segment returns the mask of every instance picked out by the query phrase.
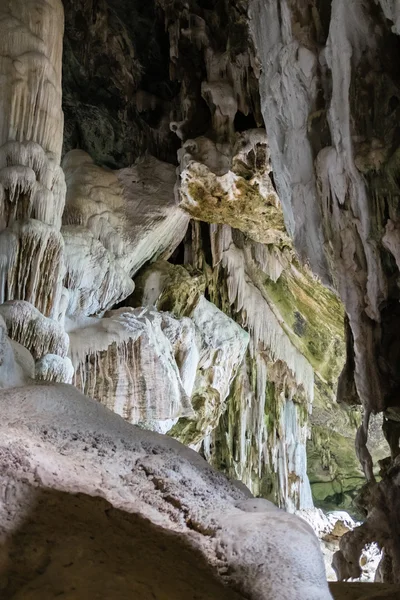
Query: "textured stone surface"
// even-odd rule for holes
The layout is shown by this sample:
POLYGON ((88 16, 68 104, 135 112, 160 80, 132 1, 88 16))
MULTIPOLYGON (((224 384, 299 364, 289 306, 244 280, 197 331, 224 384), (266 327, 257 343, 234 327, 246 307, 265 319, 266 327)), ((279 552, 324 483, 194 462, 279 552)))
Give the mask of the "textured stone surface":
POLYGON ((135 304, 152 305, 169 310, 178 317, 187 316, 193 323, 199 355, 194 384, 192 388, 192 403, 194 414, 191 418, 179 420, 175 427, 169 433, 182 442, 198 449, 205 437, 217 427, 220 417, 226 409, 226 402, 233 382, 240 369, 249 341, 249 334, 203 296, 204 281, 201 276, 191 276, 187 270, 181 267, 158 261, 143 272, 138 279, 138 288, 132 299, 135 304))
POLYGON ((72 494, 51 490, 39 490, 22 483, 14 489, 26 511, 25 516, 5 543, 0 543, 0 591, 4 600, 15 599, 37 600, 64 595, 71 600, 100 600, 106 596, 118 600, 128 600, 135 597, 145 600, 163 599, 186 600, 240 600, 241 596, 218 580, 215 573, 206 562, 203 555, 177 536, 153 525, 148 521, 133 514, 116 508, 103 499, 83 494, 72 494))
POLYGON ((186 143, 183 147, 180 163, 181 173, 180 195, 181 205, 193 218, 212 223, 226 224, 240 230, 256 241, 267 244, 286 245, 289 241, 285 228, 279 200, 269 175, 270 168, 266 135, 264 129, 254 129, 238 135, 234 145, 231 171, 218 176, 214 171, 218 171, 218 166, 209 159, 204 162, 195 162, 204 158, 201 154, 201 144, 195 140, 186 143))
MULTIPOLYGON (((252 499, 248 491, 230 482, 214 470, 197 454, 171 439, 133 427, 98 403, 82 396, 73 386, 49 385, 4 391, 2 399, 2 418, 0 428, 0 452, 2 488, 8 492, 1 497, 2 581, 6 590, 22 584, 18 574, 8 582, 4 574, 7 564, 3 545, 14 536, 18 545, 18 529, 23 528, 24 516, 40 504, 40 493, 44 494, 45 506, 51 496, 77 493, 100 497, 114 508, 91 509, 92 518, 111 509, 111 519, 127 521, 116 514, 132 512, 162 528, 174 532, 201 552, 225 581, 249 598, 256 600, 266 600, 272 596, 278 600, 290 600, 294 595, 301 600, 329 600, 329 595, 318 541, 309 526, 294 516, 280 511, 264 500, 252 499)), ((48 554, 43 549, 34 559, 41 565, 48 564, 48 554)), ((81 495, 72 510, 80 512, 82 504, 89 501, 81 495)), ((89 549, 97 543, 102 544, 102 533, 98 532, 89 549)), ((61 546, 52 546, 57 564, 61 546)), ((18 562, 13 562, 10 570, 17 568, 18 562)), ((69 531, 76 532, 77 523, 69 531)))
MULTIPOLYGON (((365 490, 363 504, 371 519, 387 503, 386 512, 391 514, 399 495, 398 482, 386 463, 382 472, 386 479, 380 484, 375 484, 374 463, 367 443, 371 413, 385 412, 384 431, 391 447, 392 461, 399 452, 398 424, 388 409, 399 404, 399 354, 397 333, 399 320, 397 245, 399 181, 398 176, 399 73, 396 64, 400 40, 398 36, 399 3, 359 0, 349 3, 342 0, 333 0, 329 10, 312 2, 256 2, 251 5, 252 25, 263 69, 260 88, 274 174, 288 229, 300 254, 323 279, 337 287, 346 311, 347 361, 339 382, 338 399, 349 404, 363 403, 364 414, 356 435, 357 454, 366 477, 372 487, 365 490)), ((397 542, 392 541, 384 564, 387 581, 399 581, 397 568, 400 558, 397 542)), ((352 571, 357 563, 356 556, 366 529, 348 535, 354 538, 352 559, 342 569, 352 571)), ((386 526, 373 523, 374 535, 381 539, 386 526)))
POLYGON ((155 427, 157 421, 166 421, 164 428, 180 417, 193 415, 193 409, 190 401, 199 360, 199 354, 196 343, 194 326, 188 318, 174 319, 172 315, 145 308, 112 310, 102 319, 93 318, 86 320, 84 326, 70 332, 70 354, 75 371, 74 384, 82 391, 103 404, 132 423, 146 423, 155 427))
POLYGON ((334 599, 335 600, 397 600, 400 594, 400 586, 395 585, 356 583, 334 583, 329 586, 334 599))

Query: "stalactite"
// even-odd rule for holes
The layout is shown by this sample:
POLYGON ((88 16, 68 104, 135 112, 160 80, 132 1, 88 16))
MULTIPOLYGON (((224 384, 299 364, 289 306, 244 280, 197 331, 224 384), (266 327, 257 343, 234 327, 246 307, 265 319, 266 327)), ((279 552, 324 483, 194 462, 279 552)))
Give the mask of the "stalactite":
POLYGON ((35 359, 40 359, 49 354, 57 354, 62 358, 66 357, 69 344, 69 340, 68 335, 60 324, 52 319, 44 317, 42 313, 32 305, 24 301, 11 301, 0 305, 0 313, 5 320, 10 338, 19 343, 30 351, 35 359))
MULTIPOLYGON (((313 369, 307 360, 294 346, 283 330, 275 315, 259 291, 246 273, 246 266, 244 254, 230 243, 227 249, 222 252, 221 265, 226 269, 227 277, 228 294, 230 302, 234 306, 236 311, 241 313, 244 325, 252 332, 252 344, 255 353, 260 341, 271 355, 272 360, 281 360, 286 363, 293 374, 298 385, 302 385, 311 405, 313 397, 314 379, 313 369)), ((223 244, 226 248, 227 241, 223 244)))
POLYGON ((65 197, 65 181, 59 166, 63 132, 63 116, 61 104, 62 45, 64 22, 61 0, 42 0, 33 5, 22 0, 16 0, 3 8, 0 30, 0 73, 3 83, 0 95, 0 108, 2 116, 0 127, 0 198, 0 270, 0 300, 23 300, 31 303, 46 317, 58 318, 63 270, 63 242, 59 232, 65 197))
POLYGON ((64 358, 55 354, 46 354, 41 359, 36 362, 35 369, 35 380, 40 381, 44 381, 58 383, 72 383, 74 373, 74 369, 70 360, 67 356, 64 358))

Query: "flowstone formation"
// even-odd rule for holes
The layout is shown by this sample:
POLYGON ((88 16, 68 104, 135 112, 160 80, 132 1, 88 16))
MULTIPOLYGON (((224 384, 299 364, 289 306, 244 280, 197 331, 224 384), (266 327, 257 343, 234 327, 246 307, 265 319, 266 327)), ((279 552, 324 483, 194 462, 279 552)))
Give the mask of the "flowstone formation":
MULTIPOLYGON (((319 285, 316 301, 312 299, 314 279, 296 260, 272 177, 268 142, 261 115, 258 89, 259 63, 249 36, 247 8, 238 4, 211 6, 159 1, 144 8, 132 3, 105 2, 93 7, 92 25, 88 22, 89 3, 67 0, 66 6, 66 35, 64 47, 64 106, 67 116, 63 164, 68 185, 62 232, 65 240, 66 272, 64 283, 67 306, 65 328, 71 334, 70 357, 75 367, 75 384, 134 423, 166 432, 203 453, 214 465, 246 483, 254 491, 292 510, 313 505, 307 475, 306 445, 314 390, 314 372, 321 370, 320 385, 331 401, 343 353, 341 308, 336 299, 319 285), (166 358, 151 346, 165 347, 165 331, 156 335, 150 326, 147 336, 117 332, 134 317, 123 305, 171 312, 175 320, 191 319, 199 360, 192 359, 184 375, 174 346, 187 346, 185 339, 167 337, 170 369, 160 368, 147 357, 166 358), (142 380, 162 381, 156 373, 169 373, 167 386, 175 390, 163 409, 150 396, 151 387, 133 381, 130 371, 142 372, 142 380), (99 325, 103 340, 99 346, 88 341, 97 328, 96 321, 84 322, 81 316, 107 319, 99 325), (149 278, 148 287, 154 283, 156 292, 149 295, 136 290, 128 301, 133 276, 136 287, 149 278), (158 259, 169 260, 171 268, 153 272, 148 263, 158 259), (113 83, 101 97, 94 91, 106 75, 113 83), (321 299, 326 309, 322 319, 313 317, 321 299), (126 136, 135 129, 135 142, 127 153, 126 136), (104 314, 119 302, 119 317, 104 314), (167 299, 176 284, 182 292, 167 299), (150 28, 157 35, 143 40, 150 28), (99 34, 107 40, 100 50, 99 34), (78 43, 85 31, 86 46, 78 43), (89 125, 96 114, 96 127, 89 125), (127 60, 133 70, 127 73, 127 60)), ((340 480, 335 489, 343 487, 332 458, 331 479, 340 480)), ((155 394, 164 398, 162 386, 155 394)), ((329 489, 326 495, 336 504, 329 489)))
MULTIPOLYGON (((196 427, 187 427, 192 444, 200 446, 218 424, 252 338, 252 327, 245 321, 238 323, 207 298, 207 283, 203 272, 193 276, 198 287, 195 299, 181 298, 183 311, 180 315, 145 305, 138 308, 118 305, 134 291, 134 275, 151 260, 177 258, 189 223, 174 166, 153 156, 138 157, 136 163, 114 170, 95 164, 88 154, 76 148, 63 157, 68 192, 60 165, 62 136, 61 85, 61 52, 63 37, 63 10, 60 0, 6 3, 0 21, 3 127, 2 211, 0 337, 1 428, 0 435, 0 588, 2 597, 40 598, 68 593, 71 598, 108 593, 123 598, 144 586, 153 597, 163 587, 150 579, 146 583, 132 571, 132 541, 145 539, 151 554, 153 539, 175 540, 178 562, 207 563, 219 580, 212 581, 215 590, 223 590, 222 584, 253 600, 271 598, 330 599, 318 538, 307 524, 263 499, 255 499, 243 484, 232 482, 212 468, 199 454, 170 438, 144 430, 144 426, 163 431, 192 419, 196 427), (114 562, 98 558, 118 546, 118 574, 114 562), (94 566, 88 587, 88 564, 94 566), (201 420, 199 402, 207 407, 201 420), (65 579, 59 572, 71 566, 65 579), (77 387, 95 398, 86 398, 77 387)), ((296 350, 283 346, 304 394, 312 395, 312 368, 298 355, 299 366, 296 372, 296 350)), ((230 137, 232 127, 224 117, 214 119, 214 125, 230 137)), ((219 97, 215 85, 202 87, 210 101, 219 97)), ((171 589, 171 597, 187 594, 188 584, 171 589)), ((265 205, 278 211, 278 200, 274 195, 265 205)), ((258 179, 249 184, 257 195, 258 179)))
MULTIPOLYGON (((393 6, 358 0, 352 6, 333 0, 330 12, 314 2, 189 0, 100 0, 17 0, 0 9, 1 136, 0 149, 0 477, 4 492, 0 505, 0 590, 6 597, 43 598, 45 594, 95 595, 157 597, 168 565, 154 548, 175 548, 178 565, 195 566, 196 577, 213 572, 211 589, 201 587, 198 596, 223 598, 228 584, 234 597, 261 600, 328 600, 330 596, 317 536, 331 540, 312 505, 355 510, 354 498, 368 476, 360 507, 376 507, 362 526, 342 535, 333 566, 341 577, 359 578, 358 554, 374 540, 384 549, 378 578, 396 581, 395 504, 399 432, 396 402, 397 226, 394 197, 397 183, 394 159, 396 98, 391 86, 390 115, 360 122, 375 85, 377 98, 386 97, 386 79, 377 75, 379 63, 397 47, 382 14, 393 19, 393 6), (393 459, 382 463, 387 473, 377 485, 377 460, 386 456, 379 435, 367 437, 372 412, 381 411, 393 459), (136 543, 160 561, 160 580, 138 562, 130 569, 136 543), (53 573, 70 566, 72 574, 56 582, 53 573), (76 548, 83 550, 80 562, 71 557, 76 548)), ((192 593, 186 576, 167 592, 177 600, 192 593)), ((386 75, 395 86, 396 72, 386 75)))
POLYGON ((397 480, 399 447, 398 411, 399 407, 398 310, 399 305, 398 224, 398 158, 399 74, 397 69, 399 8, 397 3, 367 0, 348 1, 334 0, 330 3, 275 1, 265 3, 255 0, 251 5, 250 14, 254 36, 263 68, 260 84, 262 110, 266 124, 276 185, 282 202, 286 225, 300 254, 323 280, 337 288, 346 310, 347 361, 339 382, 339 400, 349 404, 362 403, 365 412, 356 437, 357 453, 368 481, 361 503, 367 517, 367 524, 344 537, 338 559, 342 576, 359 573, 358 557, 365 542, 376 540, 384 550, 381 576, 387 581, 399 581, 399 533, 397 522, 399 489, 397 480), (381 464, 382 482, 376 482, 371 454, 367 446, 370 416, 376 413, 384 413, 383 431, 390 447, 391 457, 381 464), (382 515, 378 525, 377 514, 382 515))

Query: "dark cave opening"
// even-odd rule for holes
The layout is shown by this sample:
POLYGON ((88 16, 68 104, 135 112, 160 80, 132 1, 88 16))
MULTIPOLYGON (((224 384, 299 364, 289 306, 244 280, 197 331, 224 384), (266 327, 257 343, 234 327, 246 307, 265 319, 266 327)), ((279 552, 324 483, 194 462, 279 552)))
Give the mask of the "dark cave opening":
POLYGON ((237 111, 234 121, 234 128, 236 132, 241 133, 247 130, 256 128, 258 127, 253 113, 249 113, 248 115, 243 114, 241 111, 237 111))

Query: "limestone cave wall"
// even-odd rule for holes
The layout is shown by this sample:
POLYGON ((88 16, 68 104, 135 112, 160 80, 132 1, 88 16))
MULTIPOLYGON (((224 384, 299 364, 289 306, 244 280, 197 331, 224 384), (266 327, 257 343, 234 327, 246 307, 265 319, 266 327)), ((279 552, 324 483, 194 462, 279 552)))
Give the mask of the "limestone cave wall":
MULTIPOLYGON (((275 515, 278 529, 269 534, 272 545, 293 521, 318 557, 317 544, 307 525, 288 514, 303 510, 345 508, 366 519, 362 526, 343 535, 334 568, 344 578, 361 576, 358 558, 367 543, 377 542, 383 551, 379 578, 398 584, 398 460, 399 454, 397 313, 398 309, 398 75, 395 56, 399 47, 397 11, 393 3, 364 0, 330 2, 277 0, 151 0, 144 4, 135 0, 13 0, 0 7, 0 299, 0 384, 5 417, 1 444, 6 485, 32 505, 35 486, 91 495, 99 493, 116 508, 127 511, 138 502, 141 516, 192 541, 235 590, 257 600, 277 594, 270 557, 253 579, 253 557, 275 515), (90 452, 96 479, 87 483, 78 473, 79 455, 90 452), (128 468, 130 452, 138 452, 134 470, 128 468), (19 452, 22 436, 29 438, 29 450, 19 452), (15 422, 14 403, 21 407, 21 424, 15 422), (120 468, 121 488, 109 473, 120 468), (238 521, 227 536, 229 514, 238 521), (245 548, 246 559, 237 559, 239 546, 245 548), (289 511, 280 513, 269 501, 289 511), (43 456, 52 456, 53 470, 43 456)), ((304 591, 299 583, 299 598, 329 598, 319 555, 304 591)), ((2 508, 16 520, 15 505, 7 499, 2 508)), ((280 587, 281 600, 291 597, 280 587)))

